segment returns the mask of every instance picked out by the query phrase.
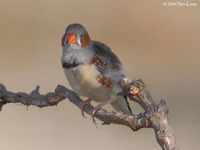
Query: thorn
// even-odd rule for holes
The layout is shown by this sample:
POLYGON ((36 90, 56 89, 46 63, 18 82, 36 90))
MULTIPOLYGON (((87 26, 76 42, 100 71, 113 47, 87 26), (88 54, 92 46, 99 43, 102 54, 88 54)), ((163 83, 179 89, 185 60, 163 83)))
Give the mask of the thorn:
POLYGON ((33 94, 37 95, 39 94, 39 92, 40 86, 38 84, 35 89, 31 92, 31 95, 35 95, 33 94))
POLYGON ((38 95, 39 93, 39 91, 40 87, 41 86, 37 85, 35 91, 38 95))

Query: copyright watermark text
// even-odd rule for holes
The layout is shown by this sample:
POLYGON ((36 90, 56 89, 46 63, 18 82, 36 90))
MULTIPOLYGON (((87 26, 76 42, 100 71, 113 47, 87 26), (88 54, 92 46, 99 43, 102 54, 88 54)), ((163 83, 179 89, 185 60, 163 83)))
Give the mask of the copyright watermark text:
POLYGON ((180 2, 181 1, 174 2, 170 1, 172 2, 163 2, 163 6, 174 7, 196 7, 199 5, 195 2, 188 2, 190 1, 180 2))

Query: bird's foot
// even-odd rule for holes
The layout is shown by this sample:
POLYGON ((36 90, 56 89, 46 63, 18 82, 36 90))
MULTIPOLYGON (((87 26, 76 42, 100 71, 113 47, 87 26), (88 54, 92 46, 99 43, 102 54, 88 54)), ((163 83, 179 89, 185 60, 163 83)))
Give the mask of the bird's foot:
POLYGON ((91 104, 89 103, 93 100, 92 99, 88 99, 84 101, 82 101, 79 105, 80 110, 81 108, 81 113, 84 118, 86 118, 84 114, 84 113, 83 109, 84 105, 89 104, 91 104))
POLYGON ((104 102, 98 105, 93 109, 92 110, 90 114, 91 114, 93 121, 94 124, 96 124, 96 122, 94 117, 95 117, 97 112, 104 106, 109 103, 113 101, 111 99, 109 100, 104 102))
POLYGON ((101 109, 102 105, 100 103, 99 106, 98 104, 96 108, 95 106, 94 110, 93 108, 91 112, 92 119, 94 124, 96 124, 96 122, 95 117, 97 112, 101 109))

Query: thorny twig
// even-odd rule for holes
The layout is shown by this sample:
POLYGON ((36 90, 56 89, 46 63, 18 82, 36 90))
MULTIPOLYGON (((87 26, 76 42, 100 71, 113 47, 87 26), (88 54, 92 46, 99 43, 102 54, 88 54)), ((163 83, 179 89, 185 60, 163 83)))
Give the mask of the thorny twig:
MULTIPOLYGON (((150 94, 142 80, 128 81, 125 85, 123 89, 125 94, 132 100, 140 105, 144 109, 144 113, 138 114, 140 115, 129 116, 116 112, 109 112, 105 110, 100 110, 96 113, 95 117, 104 122, 102 124, 112 124, 110 123, 124 125, 130 127, 134 132, 142 128, 154 128, 155 134, 157 141, 163 150, 173 150, 178 149, 176 145, 176 139, 174 133, 169 125, 167 116, 169 111, 166 105, 165 101, 161 100, 159 104, 157 105, 152 98, 150 94)), ((17 93, 12 92, 8 91, 4 85, 0 83, 0 111, 4 104, 11 103, 19 103, 23 104, 27 106, 32 105, 40 107, 40 108, 45 107, 57 105, 58 103, 62 101, 66 98, 71 102, 80 108, 80 105, 83 100, 74 92, 68 89, 61 85, 58 85, 55 90, 55 92, 50 92, 44 95, 39 93, 39 86, 29 94, 21 92, 17 93)), ((90 104, 83 105, 83 111, 89 115, 94 107, 90 104)))

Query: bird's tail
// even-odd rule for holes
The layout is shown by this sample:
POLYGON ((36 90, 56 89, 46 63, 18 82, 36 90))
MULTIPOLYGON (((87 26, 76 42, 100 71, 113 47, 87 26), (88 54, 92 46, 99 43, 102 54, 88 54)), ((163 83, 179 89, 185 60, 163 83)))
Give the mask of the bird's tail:
POLYGON ((118 96, 116 100, 113 102, 111 104, 116 111, 120 111, 124 113, 125 114, 129 115, 133 115, 132 111, 130 107, 126 96, 122 97, 124 96, 118 96))

